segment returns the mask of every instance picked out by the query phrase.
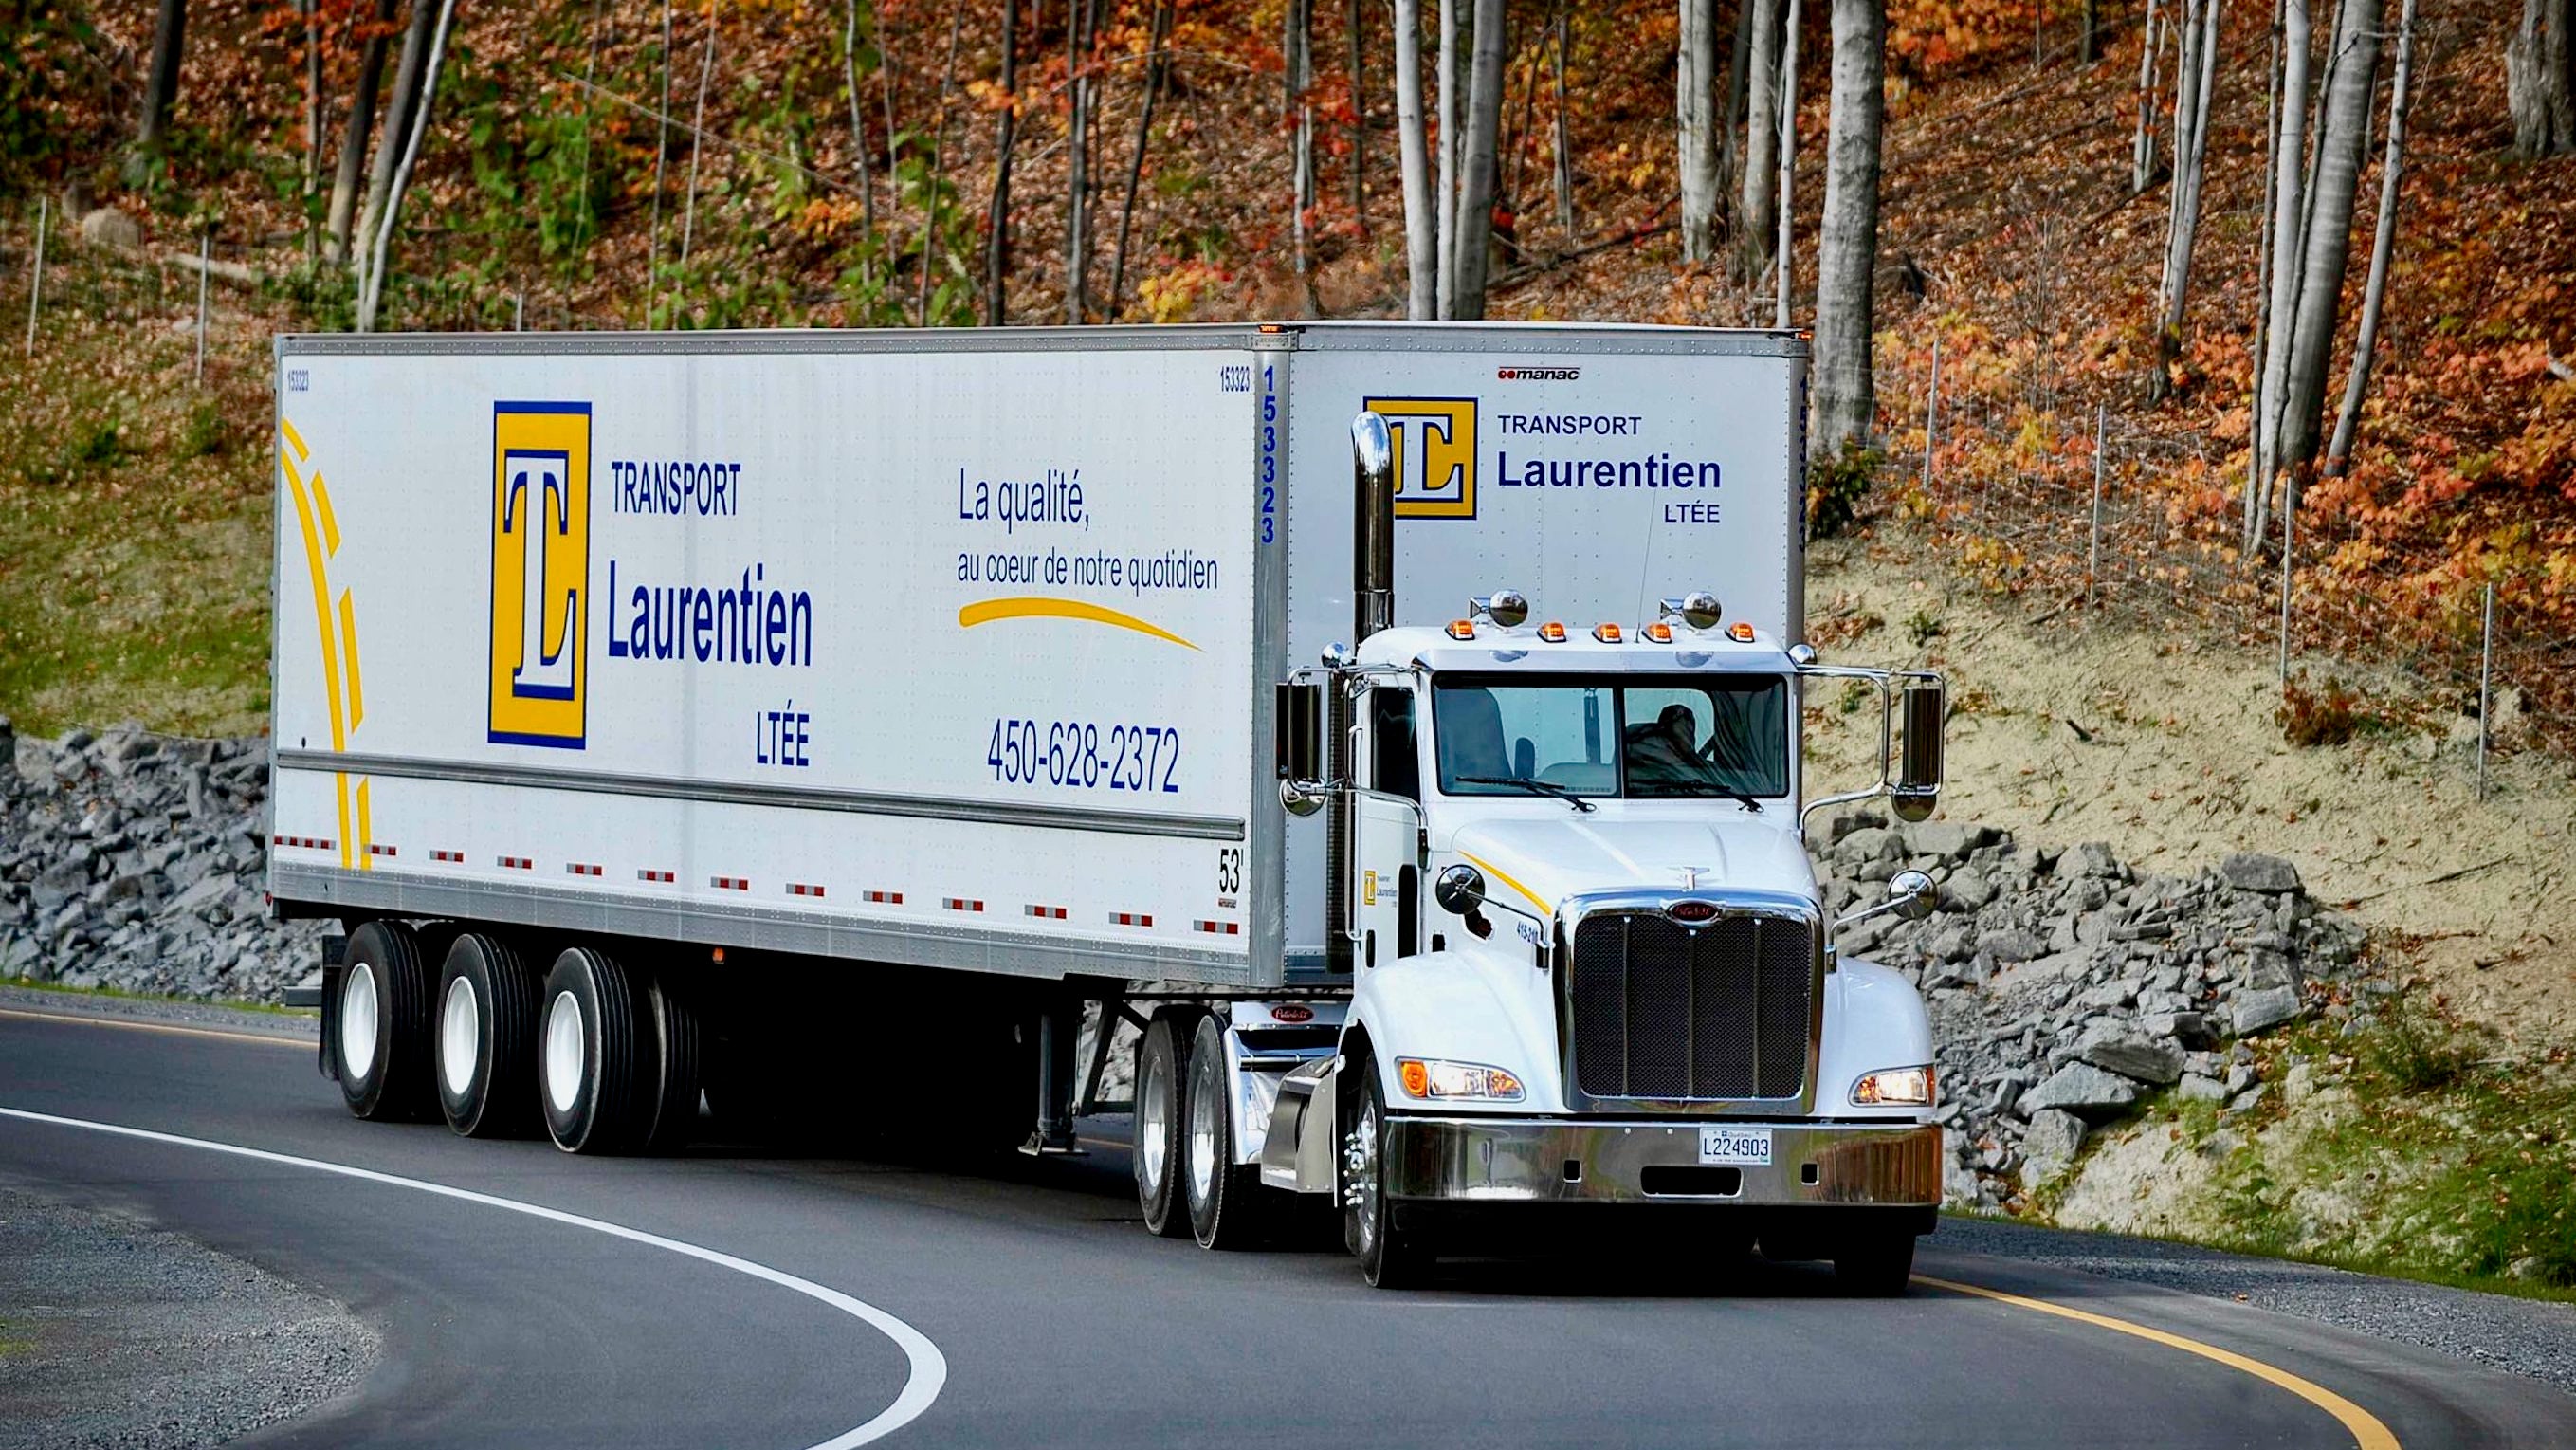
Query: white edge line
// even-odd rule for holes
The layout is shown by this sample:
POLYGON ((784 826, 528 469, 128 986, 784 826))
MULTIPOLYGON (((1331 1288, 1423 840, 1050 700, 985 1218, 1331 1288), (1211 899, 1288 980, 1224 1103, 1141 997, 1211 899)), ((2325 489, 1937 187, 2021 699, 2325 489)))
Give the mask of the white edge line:
POLYGON ((898 1317, 843 1292, 743 1258, 644 1231, 540 1205, 368 1169, 187 1136, 0 1106, 0 1116, 215 1152, 413 1190, 574 1226, 683 1255, 792 1290, 866 1323, 895 1342, 909 1361, 907 1381, 893 1402, 868 1421, 816 1445, 809 1450, 851 1450, 902 1429, 928 1409, 942 1390, 948 1373, 944 1356, 930 1339, 898 1317))

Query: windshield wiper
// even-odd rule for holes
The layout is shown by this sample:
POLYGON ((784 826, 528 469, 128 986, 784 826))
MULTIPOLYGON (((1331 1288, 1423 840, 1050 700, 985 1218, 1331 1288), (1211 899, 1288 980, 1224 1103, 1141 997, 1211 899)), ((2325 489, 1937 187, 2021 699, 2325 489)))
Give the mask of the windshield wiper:
POLYGON ((1591 813, 1597 808, 1589 801, 1561 784, 1531 777, 1462 776, 1455 778, 1461 783, 1517 787, 1535 794, 1545 795, 1565 801, 1581 813, 1591 813))

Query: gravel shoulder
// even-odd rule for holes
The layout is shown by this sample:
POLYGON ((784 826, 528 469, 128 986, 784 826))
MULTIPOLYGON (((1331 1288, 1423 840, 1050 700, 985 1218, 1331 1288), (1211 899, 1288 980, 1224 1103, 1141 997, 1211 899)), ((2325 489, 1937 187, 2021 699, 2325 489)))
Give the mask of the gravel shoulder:
POLYGON ((2576 1304, 2514 1298, 2285 1260, 2259 1258, 2159 1240, 2049 1228, 1952 1213, 1926 1243, 1947 1251, 1987 1254, 2234 1301, 2457 1357, 2489 1368, 2535 1379, 2576 1396, 2576 1304))
POLYGON ((307 1042, 315 1041, 319 1031, 319 1013, 257 1010, 227 1004, 170 999, 111 996, 95 992, 18 987, 0 984, 0 1009, 155 1026, 197 1027, 307 1042))
POLYGON ((77 1447, 151 1447, 162 1450, 218 1445, 295 1416, 354 1387, 379 1356, 379 1335, 343 1308, 247 1263, 136 1220, 0 1186, 0 1450, 73 1450, 77 1447))

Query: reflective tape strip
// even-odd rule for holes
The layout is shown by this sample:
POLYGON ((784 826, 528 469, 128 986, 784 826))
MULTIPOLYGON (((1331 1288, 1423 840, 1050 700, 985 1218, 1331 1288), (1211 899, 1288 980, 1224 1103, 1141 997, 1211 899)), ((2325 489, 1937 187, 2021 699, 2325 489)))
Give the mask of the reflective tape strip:
POLYGON ((460 851, 453 851, 441 849, 433 849, 430 853, 432 861, 456 864, 462 864, 465 859, 464 854, 460 851))
POLYGON ((978 900, 951 897, 944 900, 947 909, 955 911, 982 913, 985 909, 985 902, 978 900))
POLYGON ((382 843, 369 843, 367 850, 370 855, 390 858, 397 856, 397 848, 393 845, 382 843))
POLYGON ((1068 911, 1065 907, 1030 904, 1025 907, 1026 914, 1037 918, 1061 920, 1068 918, 1068 911))
POLYGON ((710 884, 717 889, 748 890, 750 885, 748 879, 723 876, 713 876, 710 884))
POLYGON ((1241 923, 1200 920, 1194 923, 1195 930, 1206 933, 1230 935, 1240 935, 1241 923))
POLYGON ((335 848, 335 842, 330 839, 277 835, 272 838, 273 845, 295 848, 329 851, 335 848))
POLYGON ((903 894, 898 891, 869 890, 862 893, 863 897, 867 902, 879 904, 901 905, 904 900, 903 894))
POLYGON ((598 864, 577 863, 567 863, 566 871, 570 874, 596 877, 603 875, 603 868, 598 864))
POLYGON ((637 872, 637 879, 644 881, 668 884, 675 883, 676 875, 673 871, 650 868, 640 868, 637 872))
POLYGON ((506 869, 533 870, 533 861, 529 858, 506 856, 501 856, 496 859, 499 866, 506 869))
POLYGON ((1111 914, 1113 923, 1122 926, 1149 928, 1153 926, 1153 917, 1149 914, 1117 912, 1111 914))
POLYGON ((818 898, 825 896, 825 888, 821 885, 812 885, 800 883, 791 883, 789 888, 791 895, 818 898))

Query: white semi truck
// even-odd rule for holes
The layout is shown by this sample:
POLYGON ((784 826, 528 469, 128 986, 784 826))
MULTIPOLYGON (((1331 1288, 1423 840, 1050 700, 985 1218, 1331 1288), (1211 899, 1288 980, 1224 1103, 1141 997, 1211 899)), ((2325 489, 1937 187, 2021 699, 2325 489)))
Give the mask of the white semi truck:
MULTIPOLYGON (((279 473, 270 892, 279 913, 344 923, 325 968, 322 1065, 359 1118, 442 1117, 464 1135, 544 1131, 571 1152, 669 1149, 701 1119, 800 1116, 880 1132, 1071 1153, 1076 1116, 1128 1106, 1145 1223, 1215 1248, 1253 1241, 1295 1195, 1328 1195, 1370 1283, 1400 1284, 1442 1254, 1572 1217, 1688 1223, 1780 1255, 1829 1259, 1858 1290, 1899 1291, 1940 1196, 1932 1048, 1921 1002, 1901 975, 1839 954, 1801 841, 1818 806, 1880 794, 1918 820, 1936 799, 1942 692, 1937 676, 1821 665, 1801 639, 1803 340, 1797 334, 1619 326, 1302 324, 1118 330, 282 337, 276 345, 279 473), (1865 681, 1880 706, 1878 777, 1821 798, 1801 776, 1801 697, 1814 678, 1865 681), (1132 1103, 1102 1101, 1103 1064, 1120 1021, 1139 1027, 1132 1103)), ((1928 912, 1931 882, 1906 872, 1872 911, 1928 912)))

